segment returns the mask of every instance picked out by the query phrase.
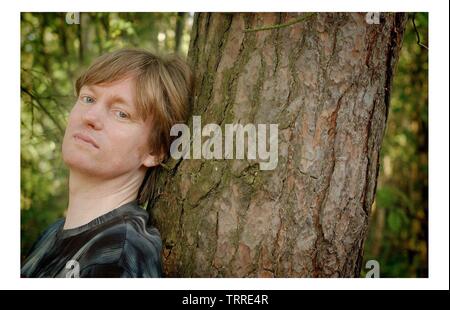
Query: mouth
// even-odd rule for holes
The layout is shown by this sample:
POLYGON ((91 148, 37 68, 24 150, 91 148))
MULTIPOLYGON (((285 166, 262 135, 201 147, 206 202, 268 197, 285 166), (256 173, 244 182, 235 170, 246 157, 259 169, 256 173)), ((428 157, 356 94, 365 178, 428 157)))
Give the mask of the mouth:
POLYGON ((85 143, 87 143, 98 149, 100 147, 96 144, 95 140, 88 136, 80 133, 78 133, 73 136, 75 139, 76 140, 81 141, 85 143))

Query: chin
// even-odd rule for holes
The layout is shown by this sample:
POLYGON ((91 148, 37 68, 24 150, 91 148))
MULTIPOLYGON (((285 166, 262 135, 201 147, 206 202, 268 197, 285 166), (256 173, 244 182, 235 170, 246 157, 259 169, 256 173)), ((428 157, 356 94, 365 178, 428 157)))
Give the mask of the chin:
POLYGON ((64 156, 63 159, 66 166, 71 170, 76 170, 84 172, 82 173, 95 174, 97 169, 95 169, 94 165, 93 165, 85 160, 76 156, 64 156))
POLYGON ((92 174, 99 174, 98 168, 99 168, 91 158, 87 158, 87 156, 78 150, 73 148, 64 149, 63 147, 62 157, 65 164, 69 169, 74 170, 82 171, 83 173, 92 174))

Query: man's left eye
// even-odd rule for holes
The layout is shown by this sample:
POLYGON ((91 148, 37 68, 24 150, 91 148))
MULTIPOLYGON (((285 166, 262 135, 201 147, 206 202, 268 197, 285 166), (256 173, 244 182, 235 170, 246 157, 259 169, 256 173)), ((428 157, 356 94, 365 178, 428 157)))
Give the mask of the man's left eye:
POLYGON ((116 113, 115 113, 118 118, 123 119, 128 119, 129 117, 130 116, 126 113, 122 111, 116 111, 116 113))

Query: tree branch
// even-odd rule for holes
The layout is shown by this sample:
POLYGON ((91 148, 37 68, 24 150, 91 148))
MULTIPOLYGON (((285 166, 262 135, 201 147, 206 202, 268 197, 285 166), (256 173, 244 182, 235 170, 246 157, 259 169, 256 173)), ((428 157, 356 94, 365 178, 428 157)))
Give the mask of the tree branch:
POLYGON ((415 22, 415 13, 413 13, 412 20, 413 25, 417 40, 417 44, 422 47, 428 50, 428 47, 422 43, 421 42, 420 35, 417 29, 415 22))
POLYGON ((33 93, 24 87, 21 86, 21 91, 27 94, 32 99, 32 103, 34 101, 43 112, 50 118, 61 133, 64 134, 64 131, 58 120, 52 115, 38 99, 33 93))

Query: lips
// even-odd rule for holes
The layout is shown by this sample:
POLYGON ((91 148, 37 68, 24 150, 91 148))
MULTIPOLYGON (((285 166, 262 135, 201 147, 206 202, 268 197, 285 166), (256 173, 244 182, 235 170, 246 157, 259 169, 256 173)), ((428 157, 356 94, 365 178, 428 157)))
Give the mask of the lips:
POLYGON ((94 139, 87 135, 79 133, 78 133, 74 135, 74 138, 85 142, 91 144, 93 147, 98 148, 100 148, 99 147, 95 141, 94 139))

